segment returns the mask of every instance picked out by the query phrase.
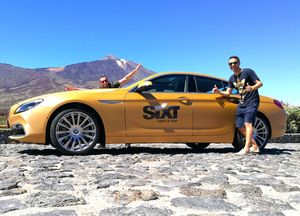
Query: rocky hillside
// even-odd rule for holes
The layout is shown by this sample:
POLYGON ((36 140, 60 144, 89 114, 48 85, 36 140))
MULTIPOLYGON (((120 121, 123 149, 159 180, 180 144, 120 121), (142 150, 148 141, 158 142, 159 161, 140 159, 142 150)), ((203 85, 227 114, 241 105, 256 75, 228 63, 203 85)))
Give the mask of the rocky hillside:
MULTIPOLYGON (((32 69, 26 69, 7 64, 0 64, 0 114, 7 113, 10 106, 17 102, 31 97, 53 92, 64 91, 64 84, 72 84, 79 87, 90 88, 98 88, 98 83, 97 81, 100 75, 105 75, 112 81, 120 79, 137 66, 137 63, 112 56, 108 56, 101 60, 73 64, 63 67, 55 67, 32 69)), ((154 73, 153 71, 142 68, 133 78, 130 82, 134 82, 154 73)))

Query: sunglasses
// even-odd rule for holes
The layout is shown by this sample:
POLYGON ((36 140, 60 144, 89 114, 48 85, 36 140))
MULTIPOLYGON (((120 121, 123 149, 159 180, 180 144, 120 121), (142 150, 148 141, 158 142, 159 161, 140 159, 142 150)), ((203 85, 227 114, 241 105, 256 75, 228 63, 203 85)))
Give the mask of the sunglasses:
POLYGON ((229 66, 236 64, 240 62, 236 61, 234 62, 229 62, 228 65, 231 65, 229 66))
POLYGON ((107 80, 100 80, 101 83, 105 83, 109 81, 107 80))

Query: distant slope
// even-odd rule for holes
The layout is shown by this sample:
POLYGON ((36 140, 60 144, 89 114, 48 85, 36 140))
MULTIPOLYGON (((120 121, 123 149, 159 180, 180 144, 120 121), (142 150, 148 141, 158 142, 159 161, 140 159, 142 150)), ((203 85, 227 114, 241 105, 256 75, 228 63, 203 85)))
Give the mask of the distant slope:
MULTIPOLYGON (((17 102, 21 101, 25 99, 43 94, 61 91, 64 91, 64 85, 70 83, 79 87, 90 88, 98 88, 98 80, 100 75, 106 75, 109 79, 111 81, 119 80, 136 67, 138 63, 117 58, 113 56, 109 56, 101 60, 73 64, 65 67, 56 67, 32 69, 27 69, 7 64, 0 64, 0 113, 7 113, 10 106, 17 102)), ((153 71, 142 68, 133 78, 130 82, 134 82, 155 73, 153 71)))

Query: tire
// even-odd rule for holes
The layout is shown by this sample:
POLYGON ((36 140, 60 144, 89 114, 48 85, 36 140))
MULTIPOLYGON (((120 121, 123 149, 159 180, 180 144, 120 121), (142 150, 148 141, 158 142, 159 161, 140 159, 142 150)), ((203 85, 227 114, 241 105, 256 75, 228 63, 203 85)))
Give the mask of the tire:
MULTIPOLYGON (((253 126, 253 136, 256 137, 255 139, 258 145, 260 150, 264 149, 268 142, 270 137, 270 129, 269 125, 267 121, 263 116, 259 115, 257 115, 255 119, 255 122, 253 126)), ((239 151, 240 150, 245 146, 245 137, 240 133, 238 129, 236 129, 235 133, 234 142, 232 143, 235 149, 239 151)))
POLYGON ((52 145, 60 151, 65 154, 78 155, 87 154, 92 150, 99 140, 100 132, 100 127, 98 123, 98 119, 94 115, 87 111, 80 109, 68 109, 57 114, 57 115, 53 120, 50 127, 50 136, 52 143, 52 145))
POLYGON ((210 145, 210 143, 186 143, 187 146, 195 150, 200 150, 204 149, 210 145))

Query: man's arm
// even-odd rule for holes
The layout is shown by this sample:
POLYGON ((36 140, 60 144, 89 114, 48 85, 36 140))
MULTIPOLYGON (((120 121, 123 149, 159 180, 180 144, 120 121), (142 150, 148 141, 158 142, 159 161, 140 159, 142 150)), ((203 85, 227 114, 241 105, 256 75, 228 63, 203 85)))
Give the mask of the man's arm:
POLYGON ((212 91, 213 93, 217 93, 221 95, 226 97, 230 96, 231 92, 232 92, 232 88, 229 88, 229 87, 225 90, 227 91, 220 91, 216 85, 215 85, 212 91))
POLYGON ((252 86, 251 86, 248 84, 247 83, 246 90, 247 92, 254 91, 262 87, 263 85, 263 84, 260 80, 256 80, 254 85, 252 86))
POLYGON ((126 75, 126 76, 119 80, 120 85, 122 85, 129 81, 134 75, 141 67, 143 65, 139 64, 138 64, 136 68, 126 75))
POLYGON ((70 91, 79 90, 85 90, 83 88, 79 88, 71 85, 66 85, 65 88, 66 91, 70 91))

